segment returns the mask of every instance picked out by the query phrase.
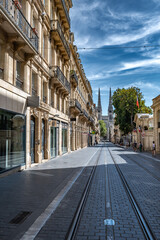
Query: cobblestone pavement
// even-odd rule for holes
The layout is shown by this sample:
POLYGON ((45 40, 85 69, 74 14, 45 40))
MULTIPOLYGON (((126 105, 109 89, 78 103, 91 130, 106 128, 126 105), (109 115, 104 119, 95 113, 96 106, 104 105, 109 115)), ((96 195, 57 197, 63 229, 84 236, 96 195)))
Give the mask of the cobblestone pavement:
POLYGON ((110 149, 112 154, 119 166, 129 185, 136 200, 153 231, 155 235, 156 239, 160 239, 160 206, 159 202, 160 196, 160 182, 157 178, 160 174, 160 162, 156 161, 156 160, 144 155, 138 154, 134 154, 130 152, 122 151, 120 152, 119 148, 111 147, 110 149), (145 168, 140 167, 140 165, 144 166, 145 168), (140 163, 137 166, 136 162, 140 163))
MULTIPOLYGON (((0 179, 0 189, 1 193, 0 204, 0 240, 29 240, 33 239, 40 240, 65 240, 67 231, 70 226, 83 192, 89 176, 100 152, 100 146, 84 149, 62 156, 23 172, 14 174, 0 179), (17 224, 9 223, 20 211, 27 211, 31 213, 24 222, 17 224)), ((160 239, 160 208, 159 204, 160 190, 160 183, 157 178, 160 170, 160 162, 156 161, 150 157, 144 156, 145 154, 134 153, 115 146, 108 142, 102 149, 98 164, 84 209, 75 239, 78 240, 99 240, 103 239, 110 240, 144 239, 140 226, 129 201, 127 195, 108 150, 108 147, 120 167, 130 186, 135 197, 157 238, 160 239), (104 219, 112 219, 116 222, 114 226, 104 226, 104 219), (145 164, 145 169, 140 166, 145 164)))

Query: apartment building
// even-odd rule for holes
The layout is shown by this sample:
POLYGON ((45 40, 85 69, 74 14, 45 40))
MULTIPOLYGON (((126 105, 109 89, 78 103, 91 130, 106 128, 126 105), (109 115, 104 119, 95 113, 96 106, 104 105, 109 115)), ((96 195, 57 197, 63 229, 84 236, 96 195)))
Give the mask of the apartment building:
POLYGON ((153 99, 152 98, 153 103, 152 105, 154 120, 154 139, 156 146, 156 152, 160 153, 160 95, 158 95, 158 96, 153 99))
POLYGON ((19 166, 29 167, 34 163, 39 163, 70 151, 87 146, 90 140, 90 133, 92 133, 95 127, 95 118, 93 111, 92 89, 86 77, 76 48, 70 40, 73 36, 70 32, 70 24, 69 11, 72 6, 71 0, 0 0, 0 172, 19 166))

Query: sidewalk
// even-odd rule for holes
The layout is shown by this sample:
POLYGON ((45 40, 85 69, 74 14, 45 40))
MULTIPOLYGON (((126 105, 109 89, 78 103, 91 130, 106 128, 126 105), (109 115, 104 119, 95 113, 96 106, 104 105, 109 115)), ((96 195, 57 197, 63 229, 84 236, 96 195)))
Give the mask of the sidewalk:
MULTIPOLYGON (((144 151, 140 152, 138 148, 137 153, 138 153, 142 154, 151 158, 155 159, 160 160, 160 154, 156 154, 156 156, 152 156, 152 152, 150 151, 144 151)), ((128 147, 124 146, 117 144, 114 145, 122 148, 127 151, 133 151, 134 153, 133 147, 129 146, 131 147, 128 147)))
MULTIPOLYGON (((56 197, 61 193, 61 198, 66 191, 66 186, 72 186, 77 177, 85 167, 91 159, 94 161, 97 155, 99 148, 92 148, 87 148, 79 150, 69 154, 64 155, 54 159, 42 164, 36 166, 30 169, 15 173, 6 177, 0 179, 0 190, 1 194, 0 201, 0 240, 6 240, 19 239, 45 210, 56 197)), ((93 164, 86 169, 89 171, 93 164)))

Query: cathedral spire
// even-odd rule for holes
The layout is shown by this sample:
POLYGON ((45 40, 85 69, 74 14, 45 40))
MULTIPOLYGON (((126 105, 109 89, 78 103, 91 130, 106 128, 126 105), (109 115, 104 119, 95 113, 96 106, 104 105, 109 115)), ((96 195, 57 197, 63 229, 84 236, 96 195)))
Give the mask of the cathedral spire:
POLYGON ((111 93, 111 89, 110 87, 109 100, 108 112, 109 120, 112 121, 113 119, 113 112, 112 99, 111 93))
POLYGON ((101 120, 102 118, 102 111, 101 100, 100 89, 99 87, 98 98, 98 105, 97 110, 98 108, 98 120, 101 120))

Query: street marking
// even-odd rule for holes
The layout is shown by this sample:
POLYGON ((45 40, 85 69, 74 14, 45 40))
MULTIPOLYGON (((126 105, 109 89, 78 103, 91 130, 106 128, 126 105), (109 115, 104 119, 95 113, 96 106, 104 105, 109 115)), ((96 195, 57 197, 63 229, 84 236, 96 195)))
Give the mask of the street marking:
POLYGON ((110 208, 110 202, 107 202, 106 207, 109 208, 110 208))
POLYGON ((104 225, 110 226, 114 226, 115 225, 115 221, 112 219, 105 219, 104 221, 104 225))
POLYGON ((58 207, 60 203, 66 195, 78 178, 81 174, 84 169, 88 164, 90 161, 98 151, 101 148, 97 148, 99 149, 93 154, 85 165, 78 173, 79 174, 75 174, 72 178, 67 184, 53 200, 44 211, 35 221, 31 226, 25 233, 20 240, 34 240, 34 239, 40 231, 50 217, 55 211, 57 207, 58 207))

